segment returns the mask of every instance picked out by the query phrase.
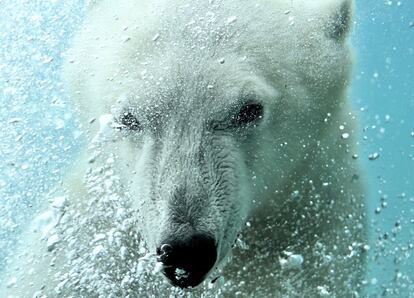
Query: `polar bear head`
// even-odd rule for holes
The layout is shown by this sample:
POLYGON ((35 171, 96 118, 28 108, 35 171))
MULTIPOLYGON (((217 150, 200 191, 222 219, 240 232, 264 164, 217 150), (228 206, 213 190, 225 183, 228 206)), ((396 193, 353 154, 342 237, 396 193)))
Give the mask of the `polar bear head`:
POLYGON ((108 143, 106 150, 113 152, 117 158, 118 173, 140 221, 139 229, 151 248, 165 265, 164 273, 174 285, 181 287, 195 286, 202 282, 212 268, 221 262, 230 250, 247 217, 268 204, 277 190, 283 188, 324 131, 323 120, 343 99, 350 71, 351 59, 346 37, 349 28, 352 2, 347 0, 203 1, 123 1, 100 1, 92 6, 84 27, 76 38, 65 67, 65 75, 88 134, 93 137, 97 130, 96 123, 87 120, 111 113, 115 122, 113 141, 108 143))

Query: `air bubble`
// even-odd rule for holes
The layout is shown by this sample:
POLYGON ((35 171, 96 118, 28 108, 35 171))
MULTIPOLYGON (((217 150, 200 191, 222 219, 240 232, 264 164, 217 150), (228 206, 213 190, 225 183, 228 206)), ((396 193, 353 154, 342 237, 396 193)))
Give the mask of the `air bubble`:
POLYGON ((232 16, 227 19, 227 23, 228 25, 235 22, 237 19, 237 18, 238 17, 232 16))
POLYGON ((47 241, 47 250, 49 251, 53 251, 56 247, 56 246, 60 241, 60 239, 58 235, 56 234, 54 234, 50 236, 47 241))
POLYGON ((350 134, 348 133, 343 133, 341 136, 342 139, 348 139, 350 136, 350 134))
POLYGON ((279 263, 282 269, 300 269, 304 261, 304 259, 302 255, 298 254, 293 254, 295 253, 285 251, 284 253, 286 257, 282 258, 279 258, 279 263))
POLYGON ((368 158, 368 159, 373 161, 374 160, 378 159, 380 155, 378 155, 380 154, 376 152, 374 153, 369 155, 368 158))
POLYGON ((17 278, 13 277, 14 278, 11 278, 8 282, 6 286, 8 288, 15 287, 17 282, 17 278))
POLYGON ((154 40, 154 42, 158 40, 160 38, 160 34, 158 32, 157 35, 156 33, 152 39, 153 42, 154 40))

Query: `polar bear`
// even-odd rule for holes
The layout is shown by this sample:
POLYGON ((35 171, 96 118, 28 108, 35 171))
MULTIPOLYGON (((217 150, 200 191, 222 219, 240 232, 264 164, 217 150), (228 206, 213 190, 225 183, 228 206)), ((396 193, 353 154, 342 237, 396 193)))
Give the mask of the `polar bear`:
POLYGON ((57 194, 44 217, 49 219, 46 228, 28 231, 24 247, 15 254, 7 274, 6 297, 166 297, 170 295, 214 297, 350 297, 360 292, 364 268, 366 233, 364 196, 356 152, 356 119, 346 99, 353 57, 347 41, 353 6, 352 0, 258 0, 252 1, 208 0, 100 1, 91 2, 87 19, 66 58, 64 73, 69 91, 77 106, 89 146, 75 164, 61 192, 57 194))

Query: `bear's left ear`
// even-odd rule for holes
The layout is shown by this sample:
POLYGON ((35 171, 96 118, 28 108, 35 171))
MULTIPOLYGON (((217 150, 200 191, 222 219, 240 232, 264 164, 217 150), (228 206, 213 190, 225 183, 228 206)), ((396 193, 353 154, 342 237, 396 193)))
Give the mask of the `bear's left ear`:
POLYGON ((339 41, 343 41, 346 37, 350 29, 352 20, 353 2, 352 0, 334 0, 335 3, 332 8, 327 25, 327 29, 326 33, 328 37, 339 41))

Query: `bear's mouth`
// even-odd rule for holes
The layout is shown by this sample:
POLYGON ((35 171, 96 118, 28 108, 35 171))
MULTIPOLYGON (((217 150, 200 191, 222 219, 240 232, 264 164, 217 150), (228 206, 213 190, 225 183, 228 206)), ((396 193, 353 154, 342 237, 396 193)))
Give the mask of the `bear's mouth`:
POLYGON ((186 288, 193 288, 197 286, 203 282, 208 274, 200 274, 199 272, 192 269, 186 269, 178 267, 172 267, 164 266, 162 271, 164 275, 167 279, 170 284, 177 287, 185 289, 186 288))
POLYGON ((214 239, 211 237, 203 234, 199 234, 185 239, 170 239, 157 248, 157 260, 163 264, 162 272, 171 285, 181 288, 192 288, 197 286, 204 281, 216 263, 217 259, 217 246, 214 239))

